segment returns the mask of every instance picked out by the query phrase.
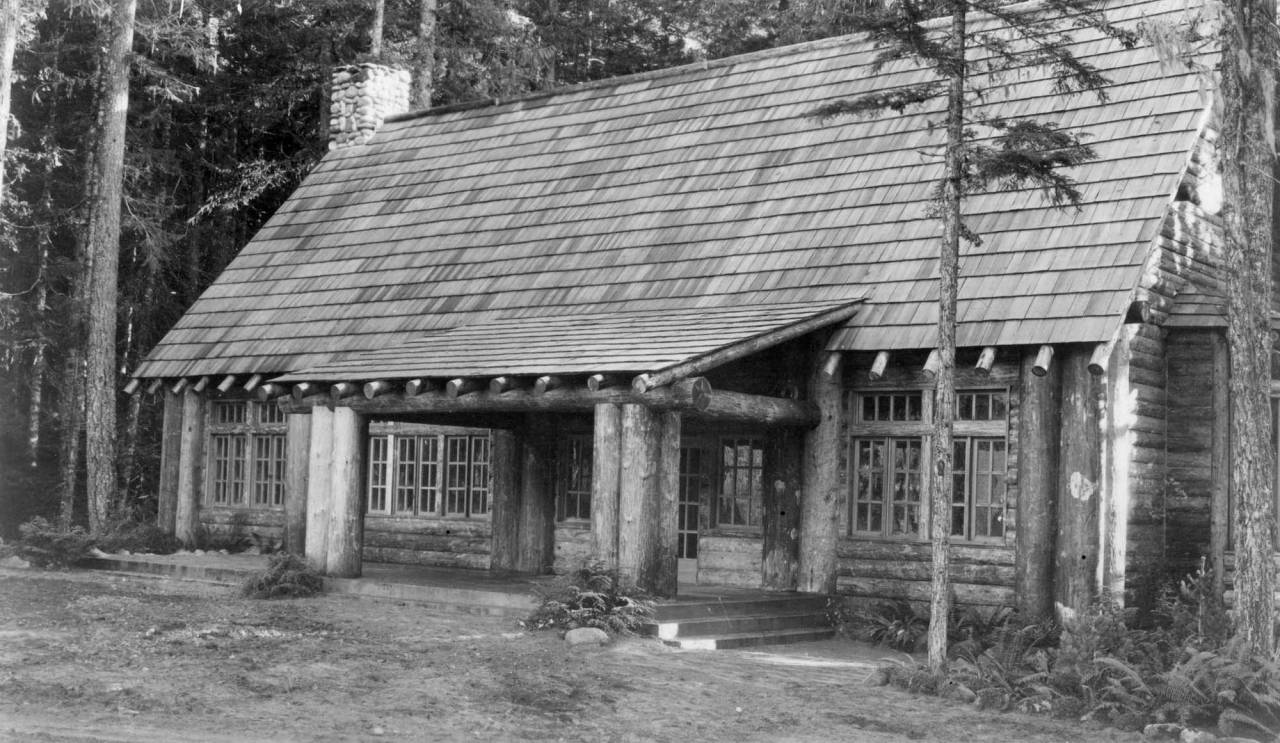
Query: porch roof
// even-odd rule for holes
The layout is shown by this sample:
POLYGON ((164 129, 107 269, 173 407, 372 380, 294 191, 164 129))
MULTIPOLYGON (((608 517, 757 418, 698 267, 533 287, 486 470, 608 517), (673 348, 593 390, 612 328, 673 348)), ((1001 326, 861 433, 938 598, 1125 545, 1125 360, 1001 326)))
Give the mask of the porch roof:
POLYGON ((799 302, 669 310, 644 310, 499 320, 444 329, 383 349, 352 354, 335 361, 276 377, 275 382, 330 382, 356 379, 434 377, 572 375, 618 372, 655 373, 720 354, 727 356, 766 348, 852 317, 861 299, 820 302, 799 302))

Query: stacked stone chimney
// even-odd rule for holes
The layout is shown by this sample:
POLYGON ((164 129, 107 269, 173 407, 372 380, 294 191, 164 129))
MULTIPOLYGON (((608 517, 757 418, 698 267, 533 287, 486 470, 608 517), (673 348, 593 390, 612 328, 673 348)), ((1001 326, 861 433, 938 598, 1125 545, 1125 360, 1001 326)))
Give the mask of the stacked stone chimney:
POLYGON ((410 75, 408 71, 371 63, 336 67, 332 75, 331 100, 329 127, 329 149, 366 143, 371 138, 387 116, 408 111, 410 97, 410 75))

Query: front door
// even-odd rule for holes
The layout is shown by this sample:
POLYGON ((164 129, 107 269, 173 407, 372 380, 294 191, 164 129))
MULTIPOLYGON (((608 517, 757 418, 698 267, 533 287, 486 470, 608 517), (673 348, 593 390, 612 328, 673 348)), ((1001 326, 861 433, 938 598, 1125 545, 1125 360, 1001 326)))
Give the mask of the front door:
POLYGON ((697 446, 681 447, 678 507, 678 529, 677 550, 679 583, 696 584, 697 568, 700 505, 711 483, 709 472, 710 457, 706 450, 697 446))

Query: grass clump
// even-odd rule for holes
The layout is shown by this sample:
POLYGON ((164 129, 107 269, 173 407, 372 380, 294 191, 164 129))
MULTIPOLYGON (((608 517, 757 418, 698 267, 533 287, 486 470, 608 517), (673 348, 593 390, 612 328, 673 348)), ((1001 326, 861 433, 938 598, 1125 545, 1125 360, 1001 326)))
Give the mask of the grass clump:
POLYGON ((621 581, 616 570, 609 569, 601 563, 589 563, 572 572, 560 577, 551 586, 534 589, 540 600, 539 606, 522 623, 530 629, 559 629, 566 630, 584 627, 596 627, 614 635, 628 635, 637 633, 654 615, 653 601, 642 591, 621 581))
POLYGON ((323 579, 319 572, 304 559, 290 553, 278 553, 270 556, 266 569, 252 575, 241 585, 240 594, 245 597, 258 599, 297 598, 313 596, 323 592, 323 579))

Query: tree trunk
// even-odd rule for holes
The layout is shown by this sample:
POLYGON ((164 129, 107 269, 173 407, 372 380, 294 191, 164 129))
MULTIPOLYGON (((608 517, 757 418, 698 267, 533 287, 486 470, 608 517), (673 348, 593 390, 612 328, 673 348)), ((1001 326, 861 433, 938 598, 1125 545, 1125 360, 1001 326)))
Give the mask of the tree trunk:
POLYGON ((156 526, 168 534, 175 534, 177 500, 182 463, 181 458, 181 450, 183 430, 183 398, 169 390, 163 390, 163 415, 160 468, 157 491, 157 509, 156 526))
POLYGON ((386 0, 374 0, 374 12, 370 30, 370 54, 374 61, 381 62, 383 54, 383 41, 385 21, 385 12, 386 0))
MULTIPOLYGON (((68 350, 63 372, 61 408, 61 440, 59 454, 59 467, 60 471, 58 488, 59 510, 58 525, 63 532, 70 529, 74 520, 74 513, 82 451, 81 433, 84 425, 84 386, 83 355, 77 338, 68 350)), ((71 327, 78 337, 78 299, 73 298, 72 318, 71 327)))
POLYGON ((333 410, 332 444, 330 466, 330 503, 325 570, 327 575, 343 578, 358 578, 362 572, 363 524, 362 519, 362 445, 364 440, 361 416, 349 408, 338 407, 333 410))
POLYGON ((431 106, 434 77, 435 61, 437 0, 419 0, 419 15, 417 39, 414 62, 411 106, 416 109, 425 109, 431 106))
POLYGON ((287 553, 305 557, 308 486, 310 473, 309 456, 311 437, 312 414, 293 414, 287 416, 286 451, 286 462, 285 515, 283 548, 287 553))
POLYGON ((1270 449, 1270 350, 1272 189, 1269 177, 1273 171, 1272 94, 1275 84, 1274 4, 1260 0, 1230 0, 1224 9, 1221 33, 1226 52, 1221 61, 1221 114, 1220 159, 1224 189, 1225 277, 1227 301, 1231 424, 1231 488, 1234 507, 1235 593, 1235 633, 1260 657, 1270 657, 1274 648, 1275 526, 1270 449))
POLYGON ((1088 370, 1090 352, 1087 348, 1075 347, 1055 358, 1055 364, 1062 367, 1062 394, 1059 473, 1057 493, 1057 529, 1054 585, 1055 601, 1062 619, 1088 609, 1096 596, 1097 573, 1100 545, 1099 516, 1099 489, 1101 478, 1101 451, 1098 400, 1100 382, 1088 370))
POLYGON ((785 428, 774 433, 766 450, 763 477, 763 540, 762 585, 766 588, 778 590, 795 590, 798 578, 799 556, 800 511, 802 492, 803 434, 795 429, 785 428))
POLYGON ((942 211, 943 227, 939 261, 938 350, 941 364, 938 372, 932 447, 931 518, 931 536, 932 554, 930 620, 928 636, 928 664, 931 673, 940 674, 946 671, 947 627, 951 604, 949 577, 949 540, 952 526, 953 464, 953 423, 955 411, 955 343, 964 141, 964 112, 966 3, 960 0, 952 4, 950 69, 947 135, 942 211))
POLYGON ((16 37, 19 20, 19 0, 0 0, 0 203, 4 202, 4 168, 8 126, 11 104, 11 86, 13 67, 13 61, 16 49, 16 37))
POLYGON ((592 508, 592 560, 603 562, 608 569, 618 569, 618 518, 621 457, 621 406, 607 403, 595 405, 593 437, 592 508))
POLYGON ((98 128, 87 191, 88 199, 87 249, 89 265, 86 361, 86 456, 89 524, 91 533, 99 533, 104 527, 117 490, 115 453, 116 425, 116 315, 122 188, 130 62, 136 0, 116 0, 112 8, 109 44, 102 61, 98 113, 98 128))
MULTIPOLYGON (((37 272, 35 315, 37 329, 29 385, 28 424, 27 433, 29 464, 33 469, 38 466, 44 399, 44 387, 48 364, 47 345, 44 333, 44 325, 49 308, 48 301, 48 284, 46 275, 50 252, 49 229, 46 221, 38 229, 39 262, 37 272)), ((52 214, 46 187, 44 215, 52 214)), ((4 154, 0 153, 0 165, 4 154)))
POLYGON ((490 569, 496 571, 514 571, 518 565, 521 505, 521 481, 523 437, 510 430, 496 429, 492 431, 491 474, 491 521, 492 527, 490 561, 490 569))

